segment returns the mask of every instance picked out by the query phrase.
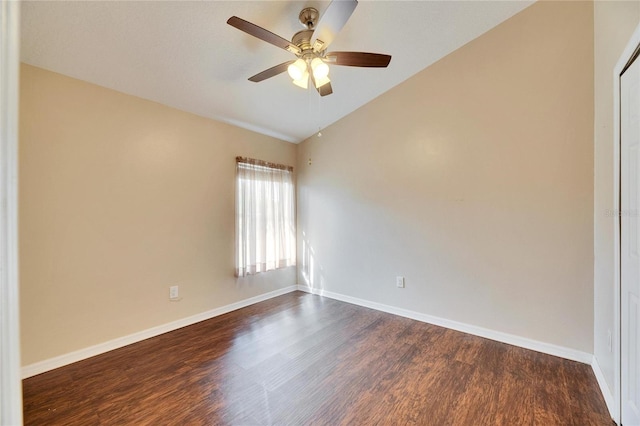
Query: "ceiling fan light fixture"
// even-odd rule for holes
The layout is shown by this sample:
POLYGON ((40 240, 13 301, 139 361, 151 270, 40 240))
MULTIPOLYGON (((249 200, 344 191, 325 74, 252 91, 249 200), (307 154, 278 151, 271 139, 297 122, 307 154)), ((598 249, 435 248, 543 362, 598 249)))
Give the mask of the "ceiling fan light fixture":
POLYGON ((287 70, 289 75, 294 81, 302 78, 307 71, 307 64, 303 59, 299 58, 293 63, 288 66, 287 70))
POLYGON ((315 57, 311 62, 311 66, 313 73, 315 79, 318 80, 323 79, 327 77, 329 73, 329 67, 322 59, 315 57))
POLYGON ((300 87, 304 89, 307 89, 308 87, 309 75, 308 71, 305 70, 301 77, 297 79, 294 79, 293 82, 295 85, 300 87))

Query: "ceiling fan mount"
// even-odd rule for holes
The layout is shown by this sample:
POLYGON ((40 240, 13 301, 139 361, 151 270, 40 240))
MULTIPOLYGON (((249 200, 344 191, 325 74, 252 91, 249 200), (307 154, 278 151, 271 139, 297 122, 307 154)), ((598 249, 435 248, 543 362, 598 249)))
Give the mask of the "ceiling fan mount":
POLYGON ((303 26, 309 30, 313 30, 319 18, 319 14, 318 10, 312 7, 309 7, 302 9, 299 15, 299 21, 303 26))
POLYGON ((386 68, 391 60, 391 55, 361 52, 327 52, 327 48, 347 22, 357 5, 357 0, 337 0, 330 3, 321 17, 317 9, 311 7, 303 8, 298 17, 299 21, 306 29, 297 32, 289 41, 265 29, 233 15, 226 23, 248 34, 288 51, 297 58, 272 67, 249 78, 253 82, 259 82, 287 71, 295 84, 306 89, 310 80, 320 95, 325 96, 333 93, 329 77, 329 64, 342 66, 386 68))

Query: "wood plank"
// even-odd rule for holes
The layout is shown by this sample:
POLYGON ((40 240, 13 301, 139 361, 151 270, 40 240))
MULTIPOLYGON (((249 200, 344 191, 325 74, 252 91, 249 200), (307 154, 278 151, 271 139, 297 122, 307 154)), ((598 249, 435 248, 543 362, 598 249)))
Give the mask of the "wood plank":
POLYGON ((613 425, 594 376, 588 366, 447 329, 297 291, 24 380, 23 383, 25 425, 150 425, 167 424, 212 425, 312 424, 517 425, 613 425))

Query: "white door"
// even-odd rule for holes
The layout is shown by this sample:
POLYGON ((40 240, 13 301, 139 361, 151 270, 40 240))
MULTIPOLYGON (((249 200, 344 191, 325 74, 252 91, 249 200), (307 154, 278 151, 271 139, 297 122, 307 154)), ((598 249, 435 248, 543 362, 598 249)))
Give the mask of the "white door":
POLYGON ((621 333, 621 374, 622 426, 640 426, 640 229, 639 225, 640 205, 640 60, 635 60, 633 64, 625 71, 620 80, 621 158, 621 303, 622 324, 621 333))

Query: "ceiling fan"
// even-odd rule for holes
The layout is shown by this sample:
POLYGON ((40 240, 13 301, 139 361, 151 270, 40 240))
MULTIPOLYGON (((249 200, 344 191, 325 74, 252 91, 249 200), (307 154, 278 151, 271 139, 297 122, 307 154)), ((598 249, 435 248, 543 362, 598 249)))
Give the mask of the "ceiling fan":
POLYGON ((259 26, 235 16, 228 19, 227 23, 232 26, 251 35, 294 54, 298 58, 272 67, 249 78, 253 82, 259 82, 287 71, 295 84, 306 89, 310 80, 320 95, 325 96, 333 93, 329 76, 329 64, 344 66, 363 67, 375 67, 382 68, 387 67, 391 59, 390 55, 374 53, 337 51, 333 52, 326 52, 329 46, 339 32, 343 28, 358 4, 357 0, 334 0, 329 5, 320 19, 318 10, 312 7, 304 8, 299 15, 299 20, 306 29, 298 32, 292 37, 291 42, 259 26))

